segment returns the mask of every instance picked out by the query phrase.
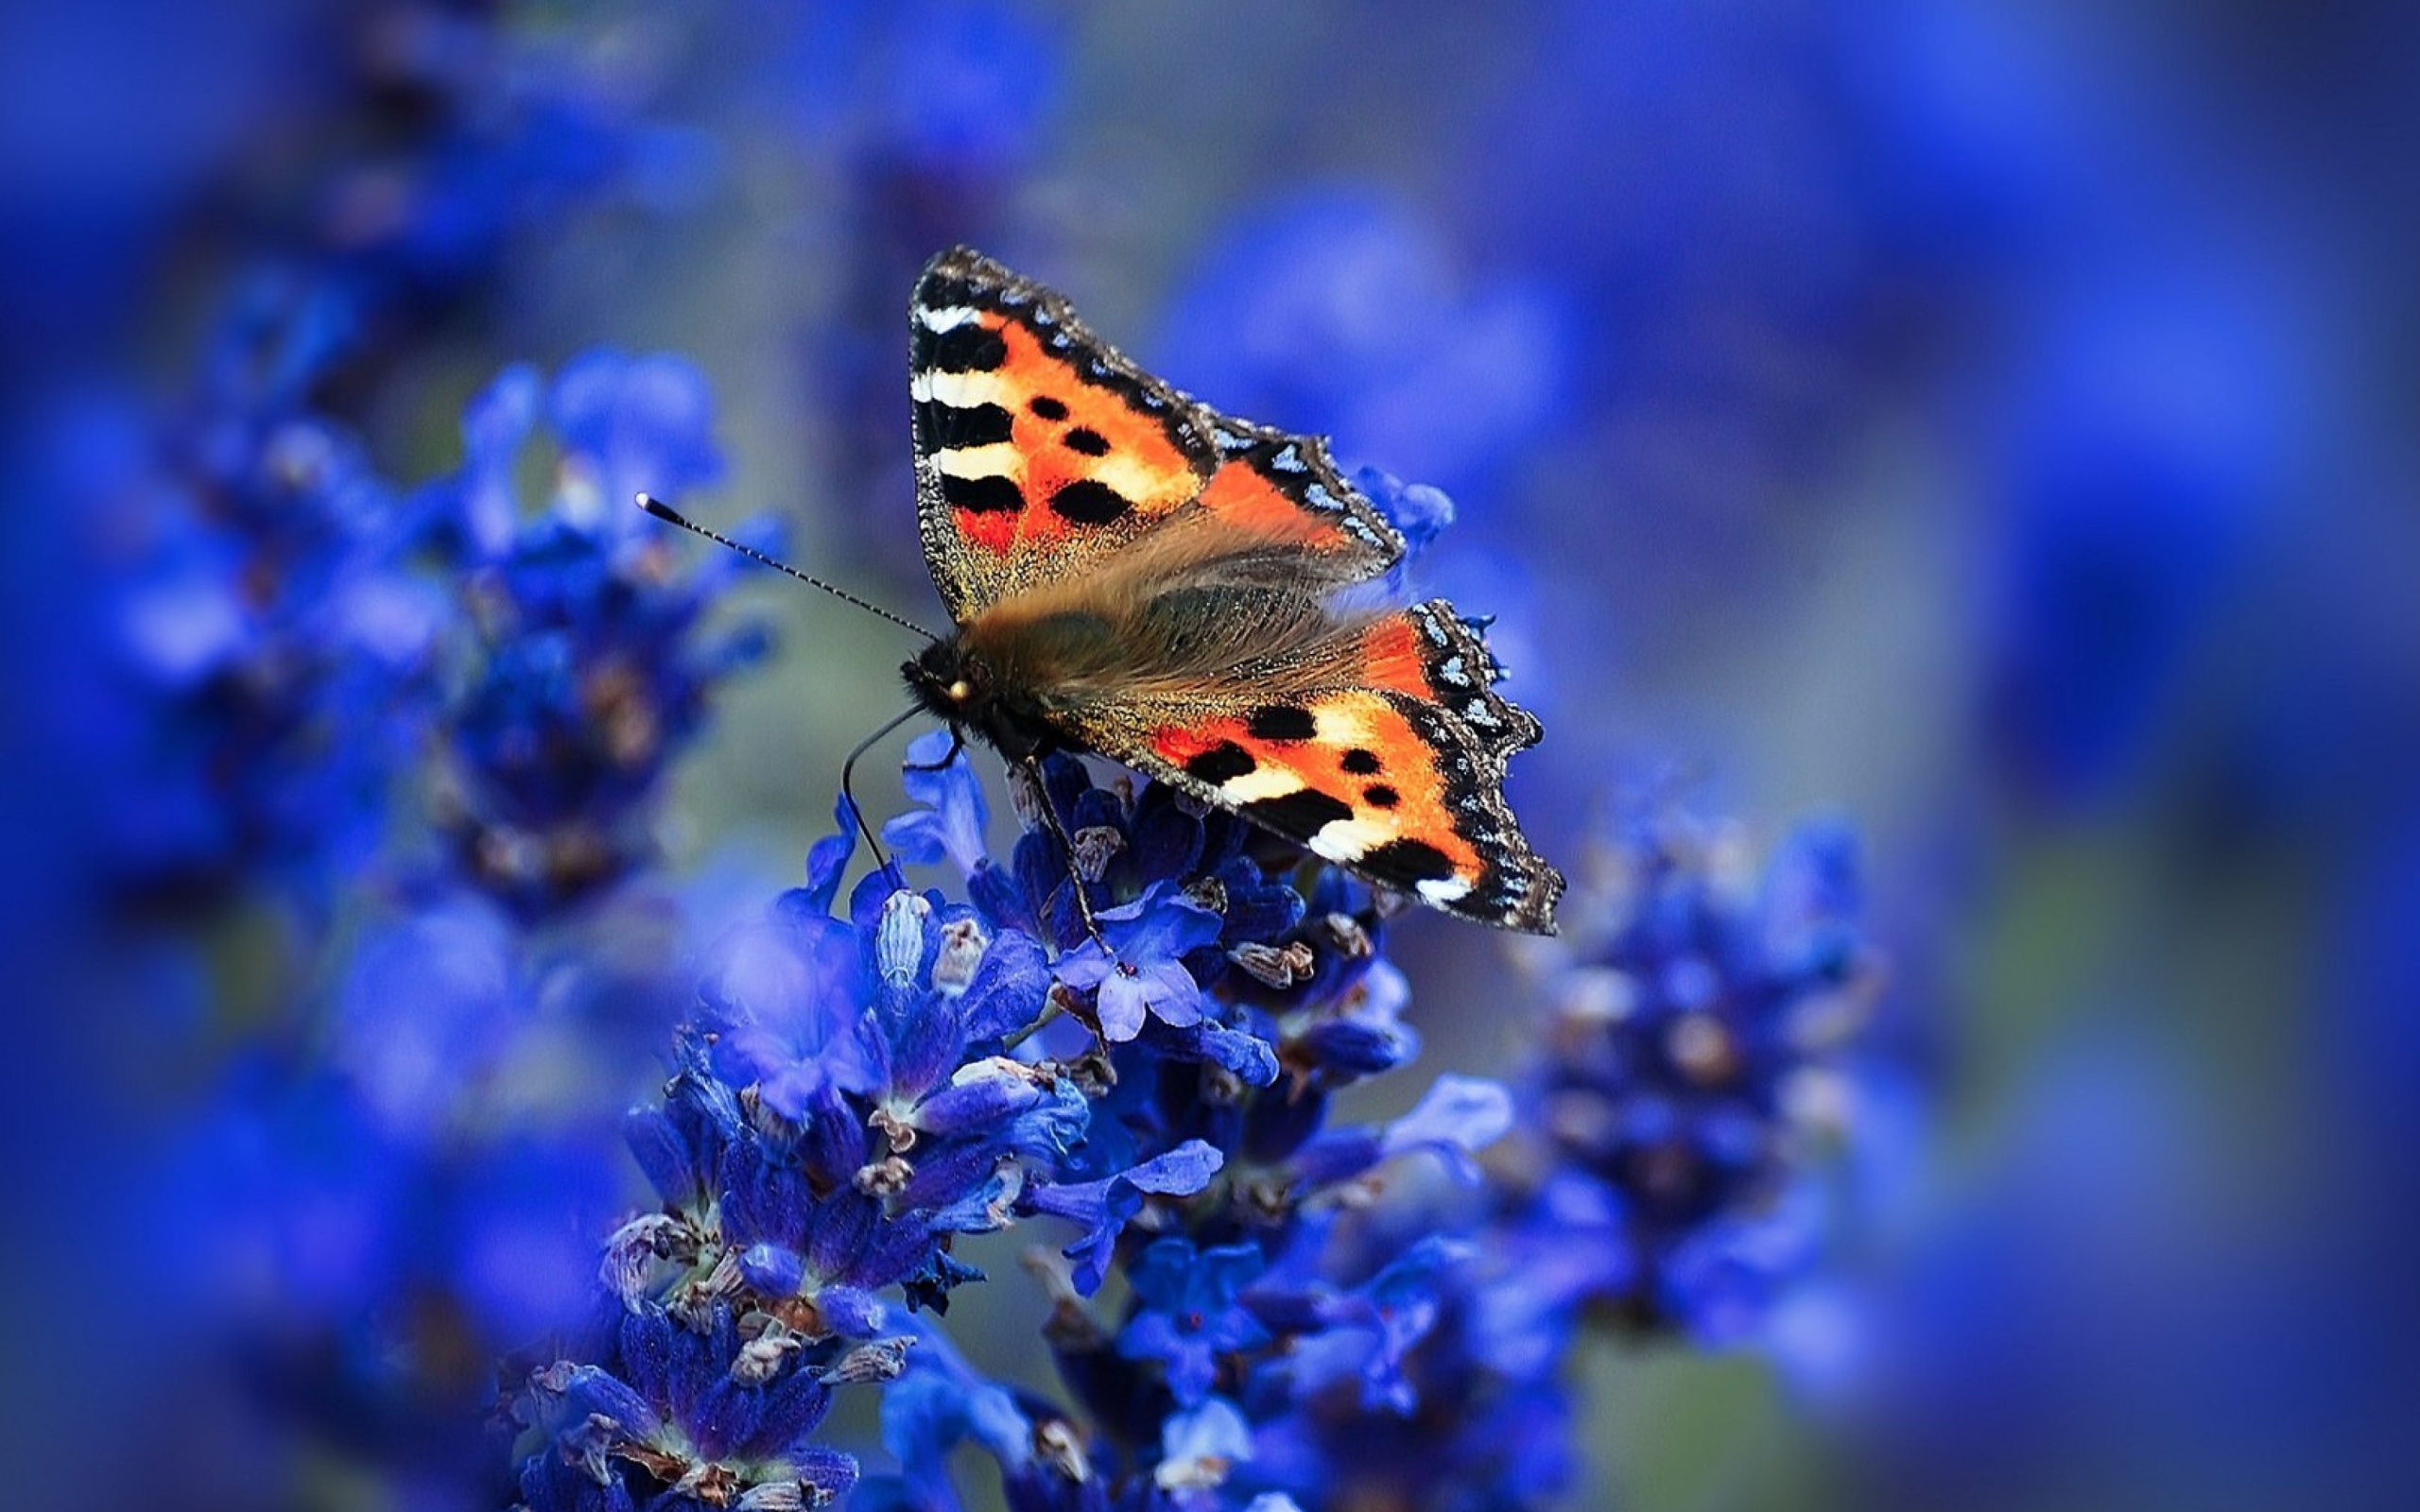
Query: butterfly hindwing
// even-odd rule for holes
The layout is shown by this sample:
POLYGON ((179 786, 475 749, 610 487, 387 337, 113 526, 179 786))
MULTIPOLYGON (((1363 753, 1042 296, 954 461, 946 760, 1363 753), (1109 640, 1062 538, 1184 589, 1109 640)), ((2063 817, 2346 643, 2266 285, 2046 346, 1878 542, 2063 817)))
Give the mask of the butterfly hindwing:
POLYGON ((1203 510, 1238 530, 1282 536, 1324 559, 1323 575, 1341 583, 1374 576, 1401 558, 1404 542, 1380 513, 1339 474, 1321 441, 1227 419, 1150 375, 1087 330, 1063 298, 967 249, 936 257, 918 283, 910 312, 912 424, 921 532, 933 581, 960 624, 1016 593, 1076 576, 1184 510, 1203 510))
POLYGON ((1476 743, 1499 765, 1512 753, 1535 745, 1544 732, 1536 718, 1491 690, 1501 671, 1475 624, 1455 615, 1451 605, 1438 598, 1375 620, 1362 634, 1359 675, 1367 684, 1406 694, 1419 700, 1440 704, 1456 716, 1476 743))
POLYGON ((1547 933, 1564 879, 1530 849, 1502 798, 1503 758, 1444 704, 1386 688, 1352 688, 1278 702, 1253 704, 1249 688, 1236 688, 1222 700, 1162 701, 1096 713, 1083 720, 1089 745, 1212 803, 1230 809, 1373 883, 1412 894, 1446 911, 1501 927, 1547 933))

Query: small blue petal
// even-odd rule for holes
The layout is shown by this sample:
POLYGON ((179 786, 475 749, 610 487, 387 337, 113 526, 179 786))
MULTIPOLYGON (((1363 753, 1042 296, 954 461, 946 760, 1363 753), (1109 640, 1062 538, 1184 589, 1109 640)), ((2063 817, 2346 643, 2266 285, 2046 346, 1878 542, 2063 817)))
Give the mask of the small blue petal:
POLYGON ((926 866, 946 857, 969 876, 988 863, 987 840, 988 810, 980 783, 963 751, 936 770, 919 770, 939 761, 950 747, 952 738, 946 730, 935 730, 911 742, 903 784, 909 798, 923 808, 889 820, 883 827, 883 838, 906 862, 926 866))
POLYGON ((1261 1037, 1203 1021, 1167 1035, 1167 1049, 1184 1057, 1217 1064, 1249 1087, 1267 1087, 1275 1081, 1281 1069, 1275 1050, 1261 1037))
POLYGON ((828 915, 856 846, 856 833, 845 798, 838 802, 835 813, 836 833, 819 840, 811 847, 807 859, 804 900, 815 913, 828 915))
POLYGON ((1478 1176, 1469 1155, 1501 1138, 1513 1125, 1513 1110, 1510 1094, 1500 1082, 1448 1074, 1441 1075, 1414 1108, 1387 1126, 1382 1143, 1383 1154, 1391 1158, 1418 1148, 1435 1151, 1465 1180, 1476 1181, 1478 1176))
POLYGON ((1103 1038, 1114 1043, 1131 1040, 1139 1034, 1152 1005, 1150 988, 1144 979, 1121 965, 1108 970, 1099 981, 1097 1001, 1097 1015, 1103 1038))
POLYGON ((739 1263, 742 1273, 752 1286, 776 1297, 789 1296, 798 1292, 805 1275, 805 1259, 795 1251, 783 1246, 760 1243, 750 1246, 740 1254, 739 1263))
POLYGON ((977 1045, 1021 1029, 1040 1016, 1051 982, 1050 966, 1040 943, 1028 933, 1004 927, 990 944, 976 973, 959 1003, 966 1037, 977 1045))

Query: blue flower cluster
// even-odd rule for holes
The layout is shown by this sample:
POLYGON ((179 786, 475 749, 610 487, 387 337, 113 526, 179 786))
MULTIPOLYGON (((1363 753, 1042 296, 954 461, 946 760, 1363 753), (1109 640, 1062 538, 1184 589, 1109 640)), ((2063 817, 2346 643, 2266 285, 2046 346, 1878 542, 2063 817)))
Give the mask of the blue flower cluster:
POLYGON ((250 889, 268 887, 314 914, 324 912, 330 888, 374 843, 388 790, 408 763, 428 715, 434 644, 445 613, 441 595, 405 570, 403 510, 347 427, 312 407, 307 391, 333 337, 325 306, 285 284, 263 284, 241 298, 213 339, 201 379, 179 404, 154 408, 114 393, 61 402, 37 471, 33 498, 53 510, 79 583, 37 586, 62 622, 64 660, 34 668, 47 682, 31 705, 76 778, 63 796, 82 832, 78 871, 63 879, 106 920, 212 914, 250 889))
POLYGON ((48 1399, 126 1398, 120 1363, 142 1353, 144 1387, 114 1444, 82 1422, 58 1452, 84 1496, 108 1503, 126 1439, 159 1441, 197 1399, 224 1408, 181 1487, 195 1504, 255 1504, 316 1466, 421 1504, 496 1502, 472 1413, 496 1353, 566 1319, 593 1268, 593 1236, 631 1196, 613 1142, 682 1002, 667 981, 692 906, 650 867, 664 772, 701 729, 711 691, 759 638, 700 624, 731 566, 695 573, 622 521, 633 477, 664 490, 716 471, 705 387, 685 361, 591 353, 545 383, 516 369, 473 406, 463 470, 432 488, 404 486, 467 376, 489 365, 476 333, 553 234, 607 206, 663 208, 704 181, 686 139, 643 121, 652 93, 610 27, 538 26, 488 9, 374 0, 341 13, 236 6, 202 25, 158 4, 105 18, 27 18, 34 131, 0 128, 10 165, 43 164, 26 234, 0 255, 12 334, 0 438, 25 504, 10 519, 10 706, 26 713, 23 799, 8 816, 38 887, 0 947, 30 983, 26 1131, 81 1124, 95 1138, 39 1142, 22 1166, 27 1201, 92 1242, 42 1305, 92 1321, 69 1345, 26 1354, 48 1399), (543 429, 556 485, 525 506, 513 489, 543 429))
MULTIPOLYGON (((118 121, 7 144, 43 158, 48 234, 11 241, 7 300, 26 305, 31 401, 0 432, 39 517, 26 539, 58 545, 60 570, 28 576, 40 657, 25 657, 36 751, 55 762, 61 790, 26 816, 68 866, 61 911, 103 956, 261 904, 316 937, 338 891, 386 831, 385 809, 446 709, 437 664, 452 605, 412 550, 418 510, 377 461, 381 378, 454 362, 447 331, 493 294, 526 232, 614 204, 665 205, 670 178, 698 179, 682 133, 649 124, 600 33, 509 26, 489 15, 380 0, 330 19, 248 7, 203 28, 149 4, 135 29, 179 61, 147 141, 118 121), (181 384, 145 394, 102 364, 183 328, 204 332, 181 384), (145 237, 180 248, 179 278, 129 288, 160 253, 145 237), (56 354, 31 339, 66 332, 56 354)), ((90 47, 90 23, 45 17, 21 42, 90 47)), ((36 111, 84 112, 62 71, 36 111)), ((608 396, 583 402, 610 426, 608 396)))
POLYGON ((355 873, 328 983, 296 1005, 312 1025, 308 1049, 274 1042, 235 1046, 218 1097, 158 1176, 157 1220, 180 1236, 171 1276, 145 1277, 193 1299, 199 1324, 226 1335, 296 1423, 388 1474, 444 1445, 415 1475, 457 1499, 481 1501, 475 1403, 492 1360, 535 1338, 585 1324, 596 1233, 633 1194, 614 1153, 623 1108, 649 1081, 683 995, 671 973, 684 948, 690 906, 657 872, 651 831, 669 764, 701 729, 715 688, 765 644, 757 628, 713 629, 703 620, 732 568, 719 557, 689 571, 597 492, 631 475, 702 483, 717 464, 704 386, 684 361, 592 352, 548 382, 511 369, 471 404, 463 468, 393 508, 382 572, 432 600, 441 624, 420 649, 421 743, 438 775, 423 806, 388 799, 384 850, 355 873), (525 507, 510 485, 523 452, 550 444, 556 488, 541 505, 525 507))
POLYGON ((1545 1505, 1571 1470, 1564 1369, 1584 1318, 1602 1314, 1733 1338, 1751 1281, 1779 1286, 1776 1196, 1806 1165, 1796 1145, 1829 1038, 1850 1030, 1873 964, 1853 932, 1853 862, 1840 837, 1804 837, 1751 901, 1734 895, 1676 822, 1639 831, 1630 917, 1557 980, 1564 1003, 1524 1112, 1499 1084, 1443 1074, 1406 1114, 1374 1125, 1330 1121, 1336 1095, 1415 1057, 1406 983, 1382 950, 1390 904, 1353 880, 1158 784, 1098 786, 1080 763, 1054 757, 1018 802, 1064 815, 1072 855, 1038 821, 996 862, 977 779, 939 732, 915 746, 908 783, 920 807, 885 827, 904 860, 954 865, 967 901, 907 887, 889 865, 839 898, 852 827, 817 845, 805 882, 717 948, 663 1103, 632 1114, 629 1137, 661 1200, 614 1234, 602 1264, 615 1316, 532 1372, 520 1400, 523 1496, 533 1512, 627 1506, 820 1504, 853 1485, 850 1505, 941 1512, 963 1505, 945 1467, 961 1443, 988 1454, 1019 1509, 1545 1505), (1071 1400, 1060 1406, 981 1376, 932 1320, 978 1272, 955 1255, 956 1241, 1024 1219, 1058 1231, 1028 1263, 1052 1304, 1042 1332, 1071 1400), (817 1430, 833 1387, 880 1384, 885 1445, 899 1468, 867 1476, 817 1430), (1110 948, 1087 936, 1073 899, 1081 886, 1110 948))
POLYGON ((722 466, 710 434, 711 402, 702 375, 683 358, 597 351, 575 360, 549 385, 527 367, 511 368, 474 401, 462 425, 467 459, 458 472, 424 493, 422 524, 466 599, 439 723, 445 733, 439 815, 464 874, 528 917, 557 908, 653 859, 653 836, 647 831, 667 765, 700 730, 712 685, 766 648, 760 626, 707 634, 700 621, 742 561, 721 553, 686 575, 674 570, 670 545, 628 503, 642 487, 681 493, 714 481, 722 466), (521 501, 514 481, 543 419, 555 433, 554 496, 538 511, 521 501))
MULTIPOLYGON (((832 912, 853 847, 847 824, 810 857, 808 882, 720 946, 664 1107, 635 1116, 631 1138, 664 1204, 616 1235, 606 1264, 627 1317, 596 1366, 629 1381, 632 1338, 653 1338, 663 1316, 720 1348, 688 1347, 698 1375, 619 1425, 603 1458, 593 1452, 594 1412, 567 1418, 550 1405, 564 1365, 534 1378, 535 1423, 555 1425, 524 1471, 532 1505, 573 1506, 596 1486, 632 1495, 691 1484, 827 1486, 800 1471, 805 1449, 667 1462, 654 1419, 668 1415, 692 1446, 740 1440, 674 1404, 717 1401, 716 1381, 747 1377, 767 1400, 796 1378, 872 1380, 898 1373, 913 1339, 881 1292, 935 1311, 977 1273, 952 1254, 954 1240, 1031 1216, 1055 1220, 1070 1231, 1060 1263, 1072 1297, 1130 1263, 1134 1288, 1189 1313, 1193 1240, 1148 1237, 1173 1227, 1186 1198, 1225 1209, 1248 1190, 1253 1228, 1282 1227, 1295 1207, 1416 1147, 1466 1148, 1502 1109, 1499 1092, 1366 1131, 1320 1133, 1328 1092, 1408 1055, 1415 1040, 1392 1020, 1403 991, 1373 950, 1371 901, 1330 881, 1312 888, 1317 917, 1286 879, 1294 858, 1256 859, 1248 826, 1149 787, 1137 796, 1093 786, 1080 764, 1054 761, 1046 776, 1079 849, 1071 859, 1041 830, 1025 835, 1008 867, 983 854, 983 798, 962 756, 910 782, 928 806, 888 827, 905 855, 959 860, 974 902, 906 889, 887 868, 867 874, 838 918, 832 912), (1070 888, 1087 887, 1116 956, 1084 940, 1070 888)), ((1100 1376, 1165 1373, 1188 1409, 1210 1400, 1219 1340, 1251 1337, 1231 1315, 1217 1329, 1137 1326, 1115 1350, 1101 1341, 1100 1376)), ((1212 1287, 1251 1279, 1256 1247, 1211 1250, 1212 1287)), ((913 751, 927 762, 942 752, 936 735, 913 751)))
POLYGON ((1758 876, 1738 835, 1668 809, 1636 815, 1599 862, 1602 881, 1573 911, 1571 958, 1548 981, 1549 1017, 1523 1091, 1530 1119, 1503 1160, 1507 1230, 1534 1235, 1527 1279, 1535 1296, 1603 1314, 1625 1328, 1725 1345, 1754 1337, 1778 1296, 1812 1271, 1827 1231, 1819 1156, 1854 1131, 1855 1052, 1884 982, 1880 956, 1862 937, 1857 840, 1836 823, 1802 827, 1758 876))

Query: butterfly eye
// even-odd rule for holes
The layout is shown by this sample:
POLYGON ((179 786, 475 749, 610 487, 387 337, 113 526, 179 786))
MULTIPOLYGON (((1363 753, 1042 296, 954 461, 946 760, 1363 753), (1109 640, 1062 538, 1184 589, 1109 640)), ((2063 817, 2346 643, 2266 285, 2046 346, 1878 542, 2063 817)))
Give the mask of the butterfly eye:
POLYGON ((970 696, 972 691, 969 683, 964 679, 953 681, 948 690, 949 696, 953 701, 962 702, 970 696))

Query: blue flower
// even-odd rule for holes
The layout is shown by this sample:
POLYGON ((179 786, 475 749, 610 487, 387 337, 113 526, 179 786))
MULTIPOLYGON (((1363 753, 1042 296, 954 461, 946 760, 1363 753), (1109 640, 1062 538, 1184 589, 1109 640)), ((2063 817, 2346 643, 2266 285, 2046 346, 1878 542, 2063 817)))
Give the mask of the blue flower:
POLYGON ((1193 1025, 1202 1019, 1201 990, 1181 958, 1219 940, 1222 926, 1219 916, 1163 883, 1157 883, 1140 898, 1097 915, 1110 951, 1105 954, 1099 942, 1091 941, 1056 964, 1056 975, 1068 987, 1095 993, 1095 1011, 1103 1037, 1114 1042, 1133 1040, 1151 1017, 1178 1029, 1193 1025))
POLYGON ((1305 1228, 1285 1273, 1272 1270, 1254 1301, 1287 1342, 1257 1364, 1242 1398, 1254 1412, 1253 1455, 1238 1475, 1245 1487, 1289 1493, 1306 1504, 1431 1504, 1511 1511, 1554 1505, 1573 1471, 1571 1406, 1560 1382, 1579 1332, 1573 1312, 1555 1308, 1538 1349, 1517 1354, 1503 1349, 1495 1332, 1532 1285, 1527 1255, 1499 1249, 1500 1239, 1483 1230, 1457 1238, 1435 1231, 1458 1221, 1408 1187, 1385 1191, 1372 1206, 1305 1228))
MULTIPOLYGON (((409 572, 396 525, 394 491, 346 427, 307 408, 287 384, 227 379, 170 402, 98 396, 45 413, 28 495, 57 502, 56 536, 69 580, 40 585, 60 600, 60 650, 26 669, 39 682, 26 702, 67 784, 58 798, 76 811, 78 877, 99 921, 204 919, 243 902, 268 901, 313 928, 373 846, 432 712, 432 662, 445 612, 442 593, 409 572)), ((305 317, 282 307, 241 316, 217 339, 233 354, 280 346, 305 317)))
POLYGON ((951 1452, 966 1441, 979 1446, 998 1466, 1010 1504, 1022 1508, 1067 1508, 1071 1512, 1109 1512, 1100 1469, 1084 1452, 1076 1424, 1031 1395, 986 1379, 970 1366, 944 1332, 920 1320, 908 1321, 916 1344, 905 1374, 883 1393, 882 1445, 901 1465, 897 1473, 868 1478, 851 1503, 884 1512, 957 1512, 962 1505, 949 1479, 951 1452))
POLYGON ((1421 1151, 1436 1154, 1454 1177, 1466 1183, 1477 1183, 1481 1176, 1472 1156, 1505 1134, 1515 1123, 1512 1100, 1505 1087, 1493 1081, 1449 1074, 1439 1076, 1413 1109, 1381 1127, 1335 1130, 1312 1140, 1293 1156, 1292 1166, 1305 1185, 1316 1188, 1348 1180, 1382 1160, 1421 1151))
POLYGON ((1159 1361, 1167 1385, 1182 1407, 1201 1402, 1216 1378, 1220 1356, 1254 1349, 1270 1341, 1270 1333, 1238 1300, 1239 1295, 1265 1269, 1265 1258, 1254 1245, 1199 1249, 1188 1240, 1174 1237, 1155 1241, 1131 1268, 1128 1277, 1140 1305, 1117 1336, 1117 1350, 1129 1359, 1159 1361))
POLYGON ((1028 1194, 1025 1205, 1031 1211, 1063 1218, 1085 1228, 1086 1233, 1064 1249, 1067 1257, 1078 1262, 1075 1279, 1078 1289, 1088 1295, 1098 1289, 1105 1276, 1115 1243, 1150 1196, 1189 1196, 1203 1191, 1224 1164, 1224 1155, 1204 1141, 1193 1140, 1108 1177, 1091 1181, 1037 1185, 1028 1194))
POLYGON ((991 867, 985 836, 989 810, 979 782, 962 750, 935 770, 934 766, 949 749, 951 738, 947 731, 932 731, 909 745, 909 764, 902 782, 908 799, 924 807, 885 822, 882 837, 904 863, 927 866, 946 857, 969 879, 991 867))
POLYGON ((851 1372, 810 1363, 799 1342, 774 1320, 758 1315, 750 1338, 731 1307, 716 1303, 700 1327, 692 1327, 652 1305, 643 1305, 623 1318, 614 1348, 615 1369, 560 1362, 533 1374, 526 1400, 540 1445, 523 1460, 522 1493, 533 1512, 611 1505, 777 1507, 823 1504, 849 1489, 858 1475, 855 1458, 814 1441, 831 1401, 831 1382, 851 1372))
POLYGON ((1233 1402, 1218 1397, 1206 1397, 1167 1417, 1163 1428, 1158 1459, 1152 1474, 1152 1484, 1179 1508, 1214 1507, 1224 1499, 1208 1495, 1225 1485, 1236 1467, 1254 1455, 1251 1422, 1233 1402))

